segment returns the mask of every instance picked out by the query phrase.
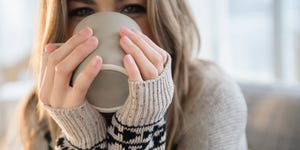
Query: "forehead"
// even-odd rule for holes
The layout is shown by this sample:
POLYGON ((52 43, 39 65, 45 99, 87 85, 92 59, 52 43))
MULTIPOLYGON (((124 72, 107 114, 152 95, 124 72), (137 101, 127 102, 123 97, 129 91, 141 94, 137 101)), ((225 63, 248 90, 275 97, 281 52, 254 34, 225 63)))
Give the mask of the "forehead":
POLYGON ((96 4, 98 2, 103 2, 107 1, 105 2, 110 1, 119 2, 123 2, 126 1, 124 2, 128 1, 130 2, 131 1, 137 1, 141 2, 142 1, 143 2, 147 0, 67 0, 67 2, 77 2, 89 4, 96 4))

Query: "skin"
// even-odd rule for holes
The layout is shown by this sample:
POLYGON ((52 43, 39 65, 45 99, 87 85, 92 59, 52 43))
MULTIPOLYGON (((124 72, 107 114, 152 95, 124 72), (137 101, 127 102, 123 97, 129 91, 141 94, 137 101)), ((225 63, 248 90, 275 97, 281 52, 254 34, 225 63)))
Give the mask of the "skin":
POLYGON ((68 35, 69 39, 59 48, 52 44, 46 45, 42 60, 41 69, 41 74, 38 85, 40 101, 54 108, 71 108, 79 106, 83 104, 85 100, 85 96, 91 84, 96 76, 100 71, 102 63, 102 59, 101 56, 95 56, 80 74, 72 87, 69 85, 72 73, 81 62, 91 53, 95 50, 99 43, 97 38, 93 34, 92 29, 88 27, 73 36, 72 32, 77 24, 85 17, 93 13, 110 11, 119 12, 129 16, 137 22, 142 29, 143 33, 136 30, 131 30, 124 27, 120 29, 120 45, 127 55, 122 59, 130 81, 138 81, 149 80, 157 78, 162 72, 167 59, 167 55, 165 51, 156 45, 153 41, 153 36, 150 31, 149 24, 147 19, 146 0, 69 0, 68 4, 69 18, 69 26, 68 35))

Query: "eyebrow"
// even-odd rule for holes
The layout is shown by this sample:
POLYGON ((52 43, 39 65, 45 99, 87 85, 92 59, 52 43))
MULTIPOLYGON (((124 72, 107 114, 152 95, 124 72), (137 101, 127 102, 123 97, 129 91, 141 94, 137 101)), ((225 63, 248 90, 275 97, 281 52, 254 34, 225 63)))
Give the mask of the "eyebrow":
POLYGON ((68 2, 77 2, 86 4, 90 4, 94 5, 97 3, 93 0, 68 0, 68 2))

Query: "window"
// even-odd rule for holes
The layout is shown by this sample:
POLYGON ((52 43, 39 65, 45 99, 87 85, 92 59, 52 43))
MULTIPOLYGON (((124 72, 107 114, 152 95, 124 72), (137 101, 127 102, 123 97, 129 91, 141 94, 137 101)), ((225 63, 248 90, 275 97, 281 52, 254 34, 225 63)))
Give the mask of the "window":
POLYGON ((18 100, 28 94, 28 91, 32 88, 33 84, 32 80, 32 75, 28 69, 28 60, 32 49, 34 30, 36 15, 37 1, 33 1, 31 0, 27 1, 17 0, 1 0, 0 3, 0 48, 1 53, 0 58, 0 101, 13 100, 18 100))
POLYGON ((300 63, 298 58, 300 55, 300 1, 296 0, 221 0, 190 0, 193 11, 199 26, 202 39, 202 49, 199 57, 213 60, 223 67, 223 69, 238 80, 244 81, 267 82, 282 82, 295 83, 300 81, 300 63))

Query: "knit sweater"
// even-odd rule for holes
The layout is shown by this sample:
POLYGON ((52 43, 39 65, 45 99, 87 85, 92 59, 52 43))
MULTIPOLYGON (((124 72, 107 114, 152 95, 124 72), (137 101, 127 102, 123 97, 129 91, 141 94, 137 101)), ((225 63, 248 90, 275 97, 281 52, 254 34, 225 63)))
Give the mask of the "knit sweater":
POLYGON ((172 101, 174 89, 171 72, 171 57, 168 55, 167 63, 163 71, 159 77, 151 80, 137 82, 129 81, 129 95, 123 107, 113 115, 111 122, 107 122, 108 127, 106 128, 105 118, 98 112, 86 101, 80 106, 76 108, 67 109, 53 108, 47 105, 43 105, 50 115, 62 129, 62 135, 59 139, 56 146, 57 149, 63 149, 67 148, 76 149, 165 149, 166 131, 165 123, 166 125, 165 115, 168 107, 172 101))
POLYGON ((186 100, 182 102, 183 112, 185 123, 183 128, 178 133, 176 141, 177 144, 176 149, 181 150, 181 149, 194 150, 198 149, 202 150, 247 150, 246 128, 247 120, 247 109, 246 102, 242 93, 236 82, 225 73, 214 63, 202 60, 193 61, 189 69, 190 73, 189 80, 190 86, 188 95, 186 100))
MULTIPOLYGON (((56 142, 56 149, 164 149, 166 137, 166 110, 171 101, 170 100, 173 90, 168 69, 170 69, 170 59, 165 69, 161 76, 155 80, 137 83, 129 83, 131 93, 126 103, 122 109, 113 115, 109 122, 104 119, 102 115, 98 112, 87 102, 77 108, 67 109, 55 109, 48 106, 43 106, 45 108, 62 129, 62 134, 56 142), (164 96, 156 96, 157 93, 164 93, 164 96), (152 101, 147 101, 150 96, 152 101)), ((177 149, 189 149, 234 150, 243 150, 247 149, 245 130, 247 118, 247 108, 242 94, 239 88, 234 81, 225 74, 214 64, 204 61, 196 61, 190 65, 188 98, 181 102, 183 110, 184 124, 181 130, 177 132, 174 147, 177 149)))

